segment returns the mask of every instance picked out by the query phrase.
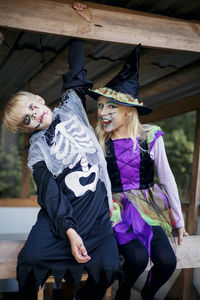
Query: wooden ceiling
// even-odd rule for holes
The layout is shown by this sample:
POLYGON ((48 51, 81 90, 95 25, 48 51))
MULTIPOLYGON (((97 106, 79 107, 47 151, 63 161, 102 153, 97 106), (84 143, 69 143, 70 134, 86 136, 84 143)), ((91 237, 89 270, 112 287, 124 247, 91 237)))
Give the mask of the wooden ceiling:
MULTIPOLYGON (((0 0, 0 30, 4 36, 4 42, 0 47, 0 106, 3 107, 10 95, 19 90, 27 90, 43 96, 49 105, 58 101, 60 96, 61 83, 61 76, 67 69, 68 42, 70 37, 76 37, 85 39, 85 58, 89 79, 93 80, 95 86, 103 86, 119 71, 125 60, 136 44, 141 43, 142 49, 140 63, 140 74, 139 78, 140 84, 139 99, 147 105, 152 107, 154 111, 149 118, 145 117, 144 121, 153 121, 194 110, 200 109, 200 25, 197 12, 200 6, 196 1, 190 7, 186 0, 171 1, 171 5, 176 3, 174 14, 177 18, 166 16, 166 6, 163 1, 159 1, 161 6, 158 11, 158 1, 143 0, 143 6, 139 5, 137 0, 127 1, 119 1, 120 7, 107 5, 110 1, 104 1, 105 5, 88 1, 88 10, 80 13, 72 9, 70 1, 59 0, 55 1, 39 0, 30 1, 20 0, 0 0), (184 19, 180 18, 184 11, 184 19), (197 17, 191 20, 190 16, 197 17), (154 10, 150 4, 154 6, 154 10), (156 13, 152 13, 157 9, 156 13)), ((96 102, 88 98, 87 110, 91 120, 95 119, 96 102)))

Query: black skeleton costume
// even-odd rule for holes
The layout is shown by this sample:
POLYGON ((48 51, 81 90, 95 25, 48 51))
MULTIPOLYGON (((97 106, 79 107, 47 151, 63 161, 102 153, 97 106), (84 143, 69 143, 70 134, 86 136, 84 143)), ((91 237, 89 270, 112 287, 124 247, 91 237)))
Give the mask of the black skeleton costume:
POLYGON ((35 294, 40 285, 44 284, 47 277, 52 273, 55 278, 57 286, 60 286, 62 278, 79 284, 83 270, 86 269, 89 275, 88 281, 78 292, 76 299, 102 299, 107 288, 120 274, 121 270, 116 243, 110 221, 109 203, 111 203, 111 191, 103 153, 97 141, 93 130, 88 121, 83 105, 85 91, 92 85, 86 78, 86 73, 83 62, 83 46, 81 41, 75 40, 71 42, 69 58, 70 64, 70 71, 63 75, 63 88, 64 94, 60 108, 54 109, 52 122, 48 129, 33 133, 30 139, 30 147, 28 164, 33 173, 34 180, 37 187, 38 202, 41 207, 37 220, 31 231, 24 247, 19 254, 17 272, 17 276, 23 300, 27 290, 30 299, 36 299, 35 294), (78 263, 72 255, 70 244, 65 232, 70 228, 74 228, 81 237, 89 255, 91 256, 91 260, 84 264, 78 263), (30 285, 33 292, 30 298, 30 285))

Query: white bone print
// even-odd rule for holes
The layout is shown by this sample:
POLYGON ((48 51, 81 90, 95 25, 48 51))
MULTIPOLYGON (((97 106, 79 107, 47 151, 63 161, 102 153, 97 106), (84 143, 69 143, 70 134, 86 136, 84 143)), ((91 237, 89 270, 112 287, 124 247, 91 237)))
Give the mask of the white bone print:
POLYGON ((65 183, 67 187, 73 191, 76 197, 83 195, 87 190, 95 191, 97 182, 98 180, 98 176, 99 170, 98 165, 94 165, 89 169, 88 167, 88 163, 85 157, 82 157, 81 161, 80 162, 82 169, 82 171, 76 171, 69 174, 65 177, 65 183), (80 179, 83 178, 88 178, 93 172, 95 175, 93 182, 89 183, 90 184, 83 185, 80 183, 80 179))
POLYGON ((82 171, 75 171, 69 174, 65 178, 65 183, 68 188, 72 190, 77 197, 82 195, 88 190, 95 191, 98 179, 99 169, 98 165, 93 165, 90 169, 88 166, 88 162, 86 157, 84 153, 95 153, 96 151, 92 140, 90 136, 82 129, 77 125, 78 123, 75 117, 71 117, 68 121, 60 123, 56 125, 55 132, 55 138, 56 142, 52 146, 50 152, 51 155, 55 155, 57 160, 62 160, 62 164, 63 163, 67 165, 72 169, 80 160, 82 171), (94 172, 94 177, 93 181, 86 185, 82 185, 80 181, 81 178, 88 178, 94 172))

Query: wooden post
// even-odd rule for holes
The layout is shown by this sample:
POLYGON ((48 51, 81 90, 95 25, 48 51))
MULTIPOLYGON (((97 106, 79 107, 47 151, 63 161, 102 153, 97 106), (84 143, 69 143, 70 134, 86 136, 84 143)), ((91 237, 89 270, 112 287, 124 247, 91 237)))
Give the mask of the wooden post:
POLYGON ((28 134, 25 134, 24 137, 24 147, 22 163, 22 169, 21 186, 21 193, 20 197, 23 198, 27 198, 29 197, 30 181, 30 172, 27 165, 28 156, 28 152, 29 140, 28 134))
POLYGON ((192 179, 190 193, 190 200, 188 213, 187 228, 187 229, 190 234, 196 234, 197 226, 198 206, 200 202, 200 110, 197 111, 196 126, 195 134, 194 151, 193 159, 192 174, 192 179))
MULTIPOLYGON (((186 227, 189 234, 196 234, 197 228, 198 212, 198 208, 200 201, 200 110, 197 111, 196 126, 195 136, 194 153, 193 159, 192 174, 192 178, 190 194, 190 201, 189 206, 186 223, 186 227)), ((185 300, 189 300, 190 294, 190 290, 193 278, 193 269, 188 269, 183 271, 183 295, 182 299, 185 300)))

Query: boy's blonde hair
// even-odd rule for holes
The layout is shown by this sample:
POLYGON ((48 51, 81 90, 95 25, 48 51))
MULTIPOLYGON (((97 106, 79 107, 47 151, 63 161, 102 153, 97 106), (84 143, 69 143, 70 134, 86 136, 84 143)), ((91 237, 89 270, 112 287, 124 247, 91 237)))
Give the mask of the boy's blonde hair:
MULTIPOLYGON (((130 107, 129 112, 129 119, 127 124, 129 136, 134 142, 134 147, 133 149, 134 151, 137 143, 137 138, 138 136, 141 142, 146 141, 148 133, 151 129, 155 127, 154 125, 142 124, 140 123, 137 109, 133 107, 130 107)), ((111 132, 105 132, 103 128, 101 120, 98 117, 98 120, 97 125, 95 130, 100 144, 104 152, 105 155, 106 153, 105 144, 108 139, 111 138, 111 132)))
POLYGON ((4 124, 10 131, 15 133, 18 132, 30 133, 31 131, 27 126, 23 125, 21 117, 20 118, 18 114, 20 107, 24 107, 25 103, 25 101, 29 100, 29 101, 35 99, 35 95, 29 92, 21 91, 11 97, 5 107, 3 117, 3 122, 4 124))

